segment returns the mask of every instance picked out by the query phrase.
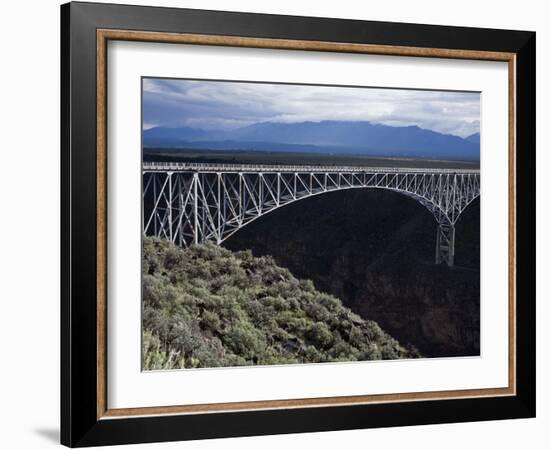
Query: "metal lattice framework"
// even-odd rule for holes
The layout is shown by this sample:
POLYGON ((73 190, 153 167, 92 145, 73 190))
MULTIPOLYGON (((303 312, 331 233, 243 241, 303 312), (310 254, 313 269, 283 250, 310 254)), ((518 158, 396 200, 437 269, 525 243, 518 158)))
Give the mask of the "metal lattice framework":
POLYGON ((143 233, 167 239, 183 247, 212 240, 219 244, 250 222, 287 204, 316 195, 339 190, 361 188, 375 188, 396 191, 415 199, 430 211, 438 224, 436 243, 436 263, 445 263, 452 267, 454 260, 455 225, 460 215, 471 202, 480 195, 480 173, 474 170, 392 168, 381 168, 341 166, 240 165, 222 164, 167 163, 143 163, 143 233))

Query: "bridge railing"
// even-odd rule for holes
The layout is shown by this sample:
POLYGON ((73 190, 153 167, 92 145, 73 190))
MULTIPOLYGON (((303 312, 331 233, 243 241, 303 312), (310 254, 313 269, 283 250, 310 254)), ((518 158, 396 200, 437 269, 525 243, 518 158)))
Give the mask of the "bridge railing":
POLYGON ((454 169, 432 168, 406 168, 384 167, 353 166, 311 165, 278 165, 256 164, 202 163, 170 162, 143 162, 143 172, 158 171, 185 171, 208 172, 244 172, 248 173, 267 172, 345 172, 392 173, 427 173, 478 174, 480 170, 472 169, 454 169))

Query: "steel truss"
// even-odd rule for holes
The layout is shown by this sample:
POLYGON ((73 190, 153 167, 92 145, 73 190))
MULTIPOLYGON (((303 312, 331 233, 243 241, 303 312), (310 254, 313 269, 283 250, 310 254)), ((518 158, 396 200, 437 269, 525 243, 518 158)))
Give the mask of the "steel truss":
POLYGON ((211 240, 219 244, 250 222, 270 212, 295 201, 328 192, 347 189, 364 188, 390 189, 414 198, 432 213, 438 225, 435 263, 454 264, 455 224, 460 215, 471 202, 480 195, 480 173, 474 170, 420 169, 317 166, 277 166, 255 165, 152 163, 143 163, 143 234, 165 238, 183 247, 211 240))

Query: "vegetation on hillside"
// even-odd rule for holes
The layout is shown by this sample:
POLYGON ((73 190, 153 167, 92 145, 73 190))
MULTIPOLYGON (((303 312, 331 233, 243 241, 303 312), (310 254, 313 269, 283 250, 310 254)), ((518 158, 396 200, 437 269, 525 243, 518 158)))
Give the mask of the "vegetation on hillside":
POLYGON ((317 291, 310 280, 298 280, 286 269, 277 266, 271 257, 254 257, 250 251, 232 252, 212 244, 196 245, 186 249, 181 249, 166 241, 154 238, 145 238, 143 256, 143 369, 164 369, 348 361, 408 358, 418 356, 416 351, 405 349, 374 322, 361 318, 342 305, 341 301, 330 295, 317 291))

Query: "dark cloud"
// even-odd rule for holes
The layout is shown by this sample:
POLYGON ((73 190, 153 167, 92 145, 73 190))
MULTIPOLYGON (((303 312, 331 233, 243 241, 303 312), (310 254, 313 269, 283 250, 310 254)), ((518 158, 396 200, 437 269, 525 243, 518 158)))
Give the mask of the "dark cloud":
POLYGON ((332 120, 365 120, 397 126, 412 125, 465 137, 480 130, 480 94, 474 93, 366 88, 349 88, 325 86, 310 86, 275 84, 156 79, 143 79, 143 121, 146 128, 154 126, 188 126, 209 129, 230 129, 264 121, 285 122, 332 120))

